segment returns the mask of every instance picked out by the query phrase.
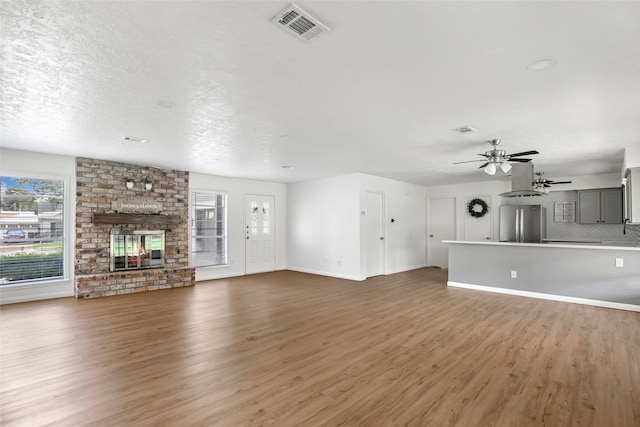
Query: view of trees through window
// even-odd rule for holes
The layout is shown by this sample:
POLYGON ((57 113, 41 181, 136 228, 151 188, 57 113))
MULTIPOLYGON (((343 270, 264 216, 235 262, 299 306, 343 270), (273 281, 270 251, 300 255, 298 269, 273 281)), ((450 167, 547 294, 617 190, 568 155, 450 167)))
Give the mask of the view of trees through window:
POLYGON ((0 285, 18 282, 58 278, 63 277, 64 219, 64 183, 60 180, 0 176, 0 285))

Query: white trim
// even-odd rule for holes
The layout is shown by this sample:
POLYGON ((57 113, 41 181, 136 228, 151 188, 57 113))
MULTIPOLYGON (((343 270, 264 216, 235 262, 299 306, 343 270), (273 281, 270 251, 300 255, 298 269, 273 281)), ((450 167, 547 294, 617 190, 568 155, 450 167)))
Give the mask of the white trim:
MULTIPOLYGON (((245 276, 244 272, 226 273, 222 271, 216 266, 217 274, 211 271, 201 271, 201 269, 196 269, 196 276, 195 281, 198 282, 236 277, 245 276)), ((208 270, 210 268, 204 268, 204 270, 208 270)))
POLYGON ((73 280, 53 280, 51 281, 42 281, 35 283, 26 283, 11 285, 1 285, 0 294, 0 304, 8 304, 26 302, 47 299, 66 297, 74 297, 75 293, 73 280))
POLYGON ((424 263, 423 264, 411 265, 403 269, 389 272, 384 274, 387 275, 391 275, 408 271, 410 271, 422 268, 426 268, 428 264, 424 263))
POLYGON ((326 272, 303 268, 295 268, 289 267, 284 270, 288 270, 292 271, 305 273, 317 275, 337 278, 350 280, 357 281, 363 281, 367 279, 365 278, 350 275, 346 275, 326 272))
POLYGON ((469 284, 457 282, 448 281, 447 286, 476 290, 527 297, 550 300, 564 302, 574 303, 595 306, 609 308, 640 312, 640 306, 631 304, 613 302, 581 298, 548 294, 535 292, 516 290, 480 285, 469 284))

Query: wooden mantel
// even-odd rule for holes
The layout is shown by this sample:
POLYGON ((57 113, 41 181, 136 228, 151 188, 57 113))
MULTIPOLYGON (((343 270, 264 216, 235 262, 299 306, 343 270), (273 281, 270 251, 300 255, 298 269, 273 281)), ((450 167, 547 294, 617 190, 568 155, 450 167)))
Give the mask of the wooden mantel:
POLYGON ((121 213, 93 213, 93 224, 141 224, 164 225, 180 224, 181 217, 177 215, 144 214, 121 213))

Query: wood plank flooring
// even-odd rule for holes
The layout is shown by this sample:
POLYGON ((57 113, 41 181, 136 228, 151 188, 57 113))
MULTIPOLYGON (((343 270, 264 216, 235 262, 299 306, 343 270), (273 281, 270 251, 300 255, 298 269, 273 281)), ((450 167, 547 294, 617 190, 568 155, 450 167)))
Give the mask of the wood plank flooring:
POLYGON ((42 425, 71 426, 438 426, 640 426, 640 313, 446 287, 446 270, 421 269, 357 282, 286 271, 199 283, 191 287, 91 300, 63 299, 3 306, 0 310, 0 422, 3 426, 42 425))

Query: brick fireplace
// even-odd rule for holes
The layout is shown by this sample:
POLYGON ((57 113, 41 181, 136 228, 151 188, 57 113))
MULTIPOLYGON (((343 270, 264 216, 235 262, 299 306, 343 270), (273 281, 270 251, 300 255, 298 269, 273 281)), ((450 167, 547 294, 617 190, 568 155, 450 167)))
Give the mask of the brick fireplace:
POLYGON ((76 183, 77 187, 76 208, 75 281, 77 298, 91 298, 194 285, 196 269, 189 267, 188 252, 189 231, 188 226, 188 172, 147 167, 116 162, 83 158, 76 158, 76 183), (111 234, 136 233, 164 230, 163 267, 120 271, 112 271, 111 247, 111 234))

